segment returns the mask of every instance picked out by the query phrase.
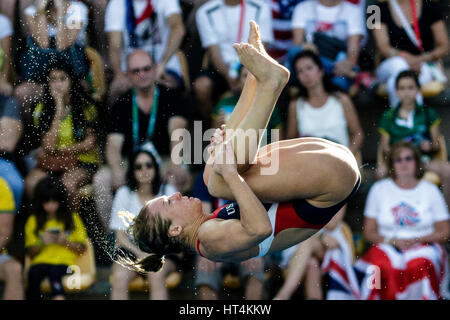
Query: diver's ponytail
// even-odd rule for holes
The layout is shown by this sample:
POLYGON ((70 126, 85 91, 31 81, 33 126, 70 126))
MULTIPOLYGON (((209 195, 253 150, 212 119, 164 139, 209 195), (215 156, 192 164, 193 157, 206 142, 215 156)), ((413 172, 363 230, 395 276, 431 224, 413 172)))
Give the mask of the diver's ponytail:
POLYGON ((142 273, 151 272, 157 272, 161 270, 165 262, 165 257, 154 253, 151 253, 146 257, 135 263, 134 265, 137 271, 142 273))
POLYGON ((139 260, 136 257, 136 256, 127 250, 124 250, 120 248, 116 248, 114 256, 114 261, 125 267, 129 269, 140 273, 157 272, 161 270, 164 264, 165 260, 164 256, 156 253, 151 253, 143 259, 139 260))

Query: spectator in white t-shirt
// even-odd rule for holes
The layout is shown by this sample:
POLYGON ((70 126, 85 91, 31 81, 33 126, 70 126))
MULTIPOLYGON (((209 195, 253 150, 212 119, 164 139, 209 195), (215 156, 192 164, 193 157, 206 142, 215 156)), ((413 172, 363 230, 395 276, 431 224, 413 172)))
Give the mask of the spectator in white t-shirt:
POLYGON ((289 57, 292 57, 301 50, 308 48, 317 52, 321 57, 327 73, 334 75, 333 82, 346 91, 350 86, 358 70, 357 64, 360 51, 361 42, 366 33, 363 12, 360 7, 343 0, 311 0, 300 3, 295 7, 292 19, 293 41, 294 47, 289 50, 289 57))
MULTIPOLYGON (((134 255, 142 258, 145 254, 136 244, 131 241, 131 237, 126 233, 127 227, 126 222, 118 213, 121 211, 127 211, 131 214, 138 214, 145 203, 163 194, 170 195, 176 192, 175 186, 161 184, 161 176, 159 164, 160 160, 158 155, 153 152, 141 147, 134 155, 130 162, 128 173, 128 184, 118 189, 115 196, 111 214, 110 227, 111 231, 114 231, 116 243, 116 252, 120 255, 134 255)), ((111 299, 115 300, 128 298, 128 288, 129 284, 137 275, 137 274, 115 262, 112 267, 112 284, 111 299)), ((168 299, 168 293, 165 284, 165 278, 169 271, 174 271, 175 264, 168 258, 162 272, 148 274, 148 279, 151 284, 150 299, 155 300, 168 299)))
POLYGON ((0 94, 6 96, 12 95, 13 91, 13 87, 9 77, 11 69, 11 38, 13 34, 13 31, 11 23, 7 16, 0 14, 0 94))
POLYGON ((42 100, 43 90, 43 85, 47 80, 48 68, 55 57, 62 57, 68 64, 72 66, 77 76, 83 78, 89 70, 89 65, 84 50, 86 43, 86 31, 88 23, 88 10, 84 3, 67 0, 37 0, 34 4, 26 8, 24 12, 27 26, 31 34, 27 38, 27 49, 21 58, 21 71, 24 81, 16 87, 15 94, 21 104, 24 111, 25 120, 30 120, 31 107, 42 100))
POLYGON ((137 49, 142 49, 150 53, 158 65, 157 70, 157 81, 168 87, 183 87, 181 65, 176 53, 179 48, 185 33, 185 29, 182 18, 182 12, 178 0, 111 0, 108 4, 105 17, 105 31, 108 35, 109 47, 109 59, 114 75, 110 90, 110 102, 129 89, 131 85, 126 76, 126 56, 137 49))
POLYGON ((356 269, 367 277, 373 276, 373 272, 367 272, 369 266, 374 265, 380 269, 376 275, 378 283, 371 288, 363 287, 368 283, 365 278, 362 283, 361 298, 366 299, 437 299, 446 294, 448 283, 442 281, 448 274, 448 259, 441 245, 448 240, 450 227, 449 220, 449 213, 443 196, 437 186, 422 179, 423 169, 419 152, 411 142, 400 142, 392 146, 388 159, 390 177, 377 182, 372 187, 369 192, 364 212, 365 217, 364 232, 366 239, 374 245, 355 265, 356 269))
POLYGON ((209 62, 207 70, 203 70, 196 79, 194 83, 194 90, 198 111, 202 119, 209 122, 215 100, 219 98, 220 94, 229 89, 236 90, 239 84, 238 73, 239 59, 232 45, 241 42, 246 42, 250 31, 250 21, 254 20, 260 27, 261 41, 266 44, 273 41, 272 20, 270 8, 267 3, 261 0, 211 0, 202 5, 196 13, 196 21, 202 47, 206 50, 209 62))

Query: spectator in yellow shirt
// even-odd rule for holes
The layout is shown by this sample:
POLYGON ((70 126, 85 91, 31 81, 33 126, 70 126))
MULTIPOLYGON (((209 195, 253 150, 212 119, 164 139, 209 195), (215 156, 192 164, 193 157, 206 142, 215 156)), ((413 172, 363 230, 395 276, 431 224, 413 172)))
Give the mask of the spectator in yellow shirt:
POLYGON ((7 252, 6 247, 11 236, 13 227, 14 216, 16 209, 16 205, 12 191, 6 180, 0 177, 0 281, 4 282, 5 286, 3 297, 6 300, 19 300, 23 299, 23 290, 22 267, 20 263, 12 258, 7 252))
POLYGON ((51 285, 51 298, 56 299, 64 299, 64 289, 62 283, 62 277, 68 273, 68 267, 75 264, 76 258, 85 251, 87 234, 83 223, 79 215, 69 209, 66 191, 61 181, 53 177, 46 177, 36 185, 33 209, 34 213, 28 219, 25 226, 25 245, 28 254, 31 258, 31 266, 28 273, 27 299, 41 299, 40 285, 43 279, 48 277, 51 285))

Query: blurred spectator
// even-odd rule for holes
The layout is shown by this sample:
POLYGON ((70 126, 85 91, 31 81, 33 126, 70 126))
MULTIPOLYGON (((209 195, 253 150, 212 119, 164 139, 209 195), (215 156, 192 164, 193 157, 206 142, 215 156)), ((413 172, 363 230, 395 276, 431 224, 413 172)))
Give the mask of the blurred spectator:
MULTIPOLYGON (((449 51, 448 35, 444 18, 436 1, 420 0, 413 2, 406 0, 390 1, 377 3, 380 9, 381 23, 373 32, 379 52, 386 59, 377 67, 376 76, 380 82, 386 82, 390 106, 395 108, 399 101, 395 87, 395 79, 401 71, 411 69, 420 73, 419 78, 420 84, 424 85, 433 80, 445 83, 446 79, 437 60, 446 56, 449 51), (415 6, 411 7, 412 2, 415 6)), ((422 95, 417 96, 419 104, 423 104, 422 95)))
POLYGON ((291 22, 294 9, 297 4, 306 0, 265 0, 271 8, 273 24, 273 32, 274 40, 266 49, 270 56, 279 62, 284 63, 288 49, 292 46, 292 41, 293 37, 292 30, 292 24, 291 22))
POLYGON ((341 210, 333 218, 317 235, 297 245, 281 251, 281 261, 279 265, 282 270, 285 270, 285 279, 283 284, 274 297, 275 300, 285 300, 292 299, 293 294, 298 290, 299 285, 303 282, 304 296, 306 300, 323 300, 326 296, 326 300, 343 299, 342 295, 335 291, 336 287, 343 284, 346 289, 353 286, 357 288, 358 284, 354 276, 353 265, 354 254, 352 248, 351 242, 354 239, 348 239, 346 232, 347 226, 344 226, 343 220, 345 211, 341 210), (329 291, 323 292, 325 275, 331 275, 329 279, 332 282, 328 284, 329 291), (341 276, 336 278, 332 274, 337 272, 341 276), (345 282, 350 281, 350 285, 345 282))
POLYGON ((0 177, 0 282, 5 282, 5 287, 3 297, 6 300, 20 300, 24 298, 22 271, 22 265, 11 257, 7 252, 6 247, 11 238, 13 232, 14 218, 17 209, 12 191, 7 182, 7 181, 0 177))
POLYGON ((202 46, 206 51, 208 62, 207 69, 200 72, 194 83, 194 91, 198 113, 204 121, 209 124, 214 104, 223 92, 230 90, 235 91, 239 83, 238 74, 239 59, 232 44, 247 41, 250 28, 250 21, 254 20, 260 27, 261 37, 262 42, 266 44, 273 41, 271 12, 268 4, 261 0, 211 0, 202 5, 196 13, 196 22, 202 46))
POLYGON ((20 113, 20 106, 15 98, 4 96, 0 94, 0 176, 6 180, 14 195, 16 207, 20 208, 23 190, 23 178, 16 166, 16 149, 18 141, 21 137, 23 128, 20 113))
POLYGON ((0 2, 0 9, 4 14, 8 16, 13 26, 18 26, 18 29, 14 32, 16 36, 18 35, 27 37, 26 36, 30 35, 29 28, 26 21, 25 9, 33 4, 36 0, 4 0, 0 2), (16 5, 18 10, 16 12, 16 5))
POLYGON ((92 16, 93 24, 92 33, 89 33, 89 43, 97 49, 101 53, 102 57, 106 60, 108 53, 108 48, 107 39, 106 35, 104 31, 105 21, 105 16, 106 8, 108 4, 109 0, 81 0, 87 5, 92 16))
POLYGON ((11 41, 13 33, 13 30, 11 22, 9 18, 1 13, 2 12, 0 9, 0 95, 7 96, 11 96, 13 93, 13 88, 12 84, 10 80, 12 62, 11 60, 12 54, 11 45, 11 41))
POLYGON ((52 177, 48 177, 42 180, 37 184, 32 212, 25 224, 25 247, 31 260, 31 266, 28 273, 27 299, 36 300, 42 298, 40 289, 41 283, 45 278, 49 278, 51 287, 51 297, 55 300, 65 299, 62 281, 63 276, 69 274, 68 267, 74 264, 78 255, 82 254, 86 248, 87 233, 79 214, 70 210, 66 193, 61 181, 52 177))
POLYGON ((179 48, 185 34, 185 30, 182 18, 180 5, 178 0, 111 0, 108 4, 105 19, 105 31, 108 35, 109 43, 109 60, 114 73, 114 77, 110 89, 110 102, 114 103, 116 98, 131 88, 132 84, 126 74, 126 56, 137 49, 141 49, 147 51, 155 61, 155 81, 171 88, 183 86, 181 64, 175 53, 179 48))
POLYGON ((227 271, 233 272, 233 269, 239 273, 240 280, 245 283, 245 290, 244 295, 242 298, 246 300, 262 300, 264 297, 264 281, 265 283, 264 260, 262 257, 249 259, 240 263, 234 263, 230 262, 226 263, 219 262, 215 262, 199 256, 197 257, 195 281, 196 290, 198 291, 200 300, 219 300, 220 296, 220 290, 224 281, 224 276, 227 271))
POLYGON ((11 37, 13 32, 12 27, 8 17, 0 14, 0 281, 5 282, 4 299, 24 299, 22 269, 21 264, 8 255, 6 248, 13 234, 14 221, 15 215, 20 207, 23 190, 23 179, 16 167, 15 162, 16 147, 22 133, 22 125, 20 113, 20 107, 16 99, 11 96, 13 92, 13 87, 9 80, 11 68, 11 37))
MULTIPOLYGON (((245 81, 248 74, 248 70, 244 67, 241 64, 238 68, 238 77, 239 81, 236 87, 236 92, 230 92, 230 95, 225 97, 221 99, 215 107, 212 113, 212 128, 219 128, 222 124, 226 124, 239 99, 241 93, 244 87, 245 81)), ((279 113, 277 108, 275 107, 272 114, 267 127, 267 140, 261 140, 267 144, 272 142, 271 129, 279 130, 278 137, 274 137, 275 140, 283 140, 281 129, 282 125, 281 117, 279 113)))
MULTIPOLYGON (((16 14, 15 13, 16 4, 17 0, 2 0, 0 3, 0 13, 1 13, 7 17, 11 25, 14 25, 15 21, 16 14)), ((0 28, 1 32, 4 32, 5 30, 0 28)), ((1 35, 0 37, 1 39, 1 35)))
POLYGON ((33 190, 38 181, 49 174, 55 174, 60 176, 67 190, 71 205, 76 205, 77 192, 80 187, 90 181, 98 166, 100 161, 99 147, 96 142, 97 108, 80 84, 80 79, 75 76, 71 67, 62 61, 57 61, 50 68, 44 90, 43 100, 35 106, 33 113, 33 125, 32 130, 29 134, 30 143, 39 148, 33 152, 37 164, 27 176, 25 182, 27 195, 31 200, 33 196, 33 190))
POLYGON ((431 300, 443 298, 449 298, 448 289, 448 282, 449 270, 447 254, 441 245, 449 239, 449 214, 440 190, 434 185, 422 179, 423 170, 419 151, 410 142, 399 142, 391 148, 388 158, 389 178, 377 182, 370 188, 364 212, 365 216, 364 233, 366 239, 374 245, 355 265, 359 277, 362 281, 361 294, 361 299, 411 299, 415 300, 422 299, 431 300))
POLYGON ((101 168, 94 178, 97 211, 107 229, 111 209, 113 192, 125 183, 126 163, 136 149, 144 142, 151 141, 160 155, 165 160, 162 166, 163 172, 168 171, 173 177, 173 184, 180 190, 185 190, 189 184, 189 173, 184 166, 175 164, 169 157, 173 148, 180 141, 175 141, 170 138, 173 132, 178 129, 183 129, 187 127, 189 115, 188 105, 183 101, 179 90, 167 88, 155 82, 157 68, 148 52, 141 50, 136 50, 127 57, 127 76, 134 87, 120 97, 111 109, 110 131, 107 137, 106 150, 106 165, 101 168))
POLYGON ((348 90, 357 74, 359 70, 358 64, 361 42, 366 32, 364 15, 360 7, 347 1, 337 0, 312 0, 299 3, 295 8, 292 18, 293 41, 294 47, 289 50, 288 62, 300 51, 306 49, 311 49, 320 55, 324 69, 327 74, 333 75, 333 82, 344 90, 348 90))
POLYGON ((383 178, 388 174, 387 167, 386 156, 389 152, 392 145, 399 141, 410 141, 422 152, 425 165, 425 169, 435 172, 439 175, 441 179, 444 196, 448 204, 450 204, 450 164, 446 161, 432 158, 441 148, 441 136, 440 125, 441 119, 434 109, 428 106, 417 104, 416 97, 420 90, 419 81, 416 72, 409 70, 401 72, 397 77, 395 85, 399 99, 399 103, 396 108, 392 108, 385 111, 381 119, 379 127, 379 131, 381 135, 381 139, 378 150, 377 178, 383 178))
POLYGON ((31 121, 31 111, 33 105, 41 100, 44 92, 43 84, 46 80, 45 77, 48 73, 48 68, 56 59, 61 59, 72 66, 76 75, 83 78, 89 70, 88 62, 84 50, 86 43, 86 30, 88 22, 88 9, 83 3, 66 0, 38 0, 33 4, 25 9, 26 22, 30 30, 30 34, 27 38, 27 47, 21 59, 21 71, 24 81, 16 87, 15 93, 21 104, 27 121, 31 121))
MULTIPOLYGON (((240 263, 220 263, 211 261, 198 255, 196 263, 195 286, 201 300, 215 300, 219 299, 219 292, 224 282, 224 273, 228 271, 237 271, 241 280, 246 282, 244 298, 247 300, 260 300, 264 298, 264 289, 265 275, 264 268, 265 266, 263 257, 249 259, 240 263)), ((201 173, 197 177, 194 185, 193 196, 199 198, 202 202, 203 212, 212 213, 216 207, 223 207, 225 200, 217 199, 213 197, 209 194, 201 173)))
MULTIPOLYGON (((116 242, 116 253, 124 255, 131 255, 142 258, 146 255, 131 239, 131 236, 126 233, 128 227, 125 223, 124 218, 120 216, 120 211, 127 211, 133 215, 137 215, 145 203, 159 196, 164 195, 170 196, 177 191, 173 186, 162 184, 162 178, 159 165, 160 161, 159 155, 152 149, 147 149, 144 144, 133 156, 130 162, 127 174, 127 185, 120 187, 117 191, 114 198, 111 215, 110 226, 110 230, 114 231, 116 242)), ((112 270, 112 284, 111 299, 115 300, 128 299, 128 289, 129 283, 139 274, 124 267, 117 263, 113 263, 112 270)), ((166 277, 171 271, 175 271, 176 264, 168 256, 161 272, 156 273, 152 272, 147 275, 151 287, 150 292, 150 300, 167 300, 169 297, 165 282, 166 277)))
POLYGON ((347 147, 355 154, 359 152, 363 142, 364 134, 355 108, 351 100, 346 94, 339 92, 337 87, 330 82, 329 78, 325 74, 324 68, 319 57, 310 50, 303 50, 293 59, 294 75, 299 85, 299 97, 291 101, 288 114, 287 137, 289 139, 308 136, 323 138, 339 143, 347 147))
MULTIPOLYGON (((292 61, 294 75, 299 85, 299 97, 291 101, 288 116, 287 139, 310 136, 324 138, 346 146, 356 155, 362 146, 364 134, 355 108, 350 98, 339 90, 330 80, 329 76, 325 75, 324 69, 320 57, 310 50, 302 50, 292 61)), ((281 266, 287 270, 286 280, 274 299, 290 299, 304 276, 305 278, 305 299, 324 299, 324 294, 322 290, 322 272, 329 268, 328 264, 330 254, 337 261, 347 261, 346 265, 351 267, 352 257, 342 234, 342 221, 348 206, 344 206, 325 228, 318 237, 314 237, 302 244, 284 251, 281 266), (321 271, 321 261, 328 263, 321 271)))
POLYGON ((20 119, 19 106, 15 99, 0 95, 0 281, 5 281, 5 286, 4 299, 23 299, 23 289, 22 268, 21 264, 8 255, 6 247, 12 236, 15 215, 20 208, 23 190, 23 181, 22 176, 17 169, 14 162, 15 158, 15 150, 17 142, 21 136, 22 126, 20 119))

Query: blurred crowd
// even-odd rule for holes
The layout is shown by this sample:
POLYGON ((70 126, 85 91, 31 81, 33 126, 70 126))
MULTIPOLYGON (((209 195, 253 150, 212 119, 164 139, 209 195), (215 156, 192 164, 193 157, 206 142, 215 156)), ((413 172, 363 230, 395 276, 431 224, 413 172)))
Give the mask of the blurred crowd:
POLYGON ((219 299, 225 287, 243 286, 244 299, 291 299, 300 297, 307 299, 450 299, 449 242, 450 167, 440 115, 428 98, 442 97, 445 102, 447 80, 443 63, 450 50, 445 14, 449 4, 441 0, 88 0, 0 0, 0 292, 4 299, 64 299, 72 287, 68 277, 79 272, 93 275, 100 251, 106 251, 110 260, 110 299, 127 299, 132 286, 147 287, 150 299, 170 299, 170 289, 191 274, 197 299, 219 299), (262 41, 271 56, 290 70, 292 75, 268 123, 267 142, 310 136, 324 138, 347 146, 359 161, 363 175, 364 219, 362 230, 351 229, 346 216, 351 200, 317 236, 276 254, 239 263, 216 263, 188 252, 167 258, 162 272, 139 275, 114 262, 115 253, 145 257, 127 231, 129 223, 149 199, 178 192, 200 198, 208 214, 227 202, 210 196, 201 176, 204 161, 195 146, 207 147, 206 130, 225 124, 240 96, 248 71, 240 63, 232 43, 247 41, 251 19, 259 25, 262 41), (362 151, 366 135, 360 118, 361 110, 354 97, 365 93, 384 108, 381 118, 364 116, 379 131, 378 144, 369 147, 376 153, 373 171, 362 165, 370 161, 362 151), (274 291, 268 289, 276 276, 281 282, 274 291))

